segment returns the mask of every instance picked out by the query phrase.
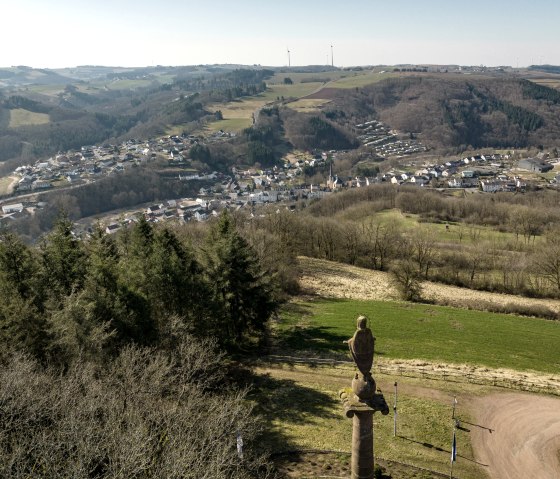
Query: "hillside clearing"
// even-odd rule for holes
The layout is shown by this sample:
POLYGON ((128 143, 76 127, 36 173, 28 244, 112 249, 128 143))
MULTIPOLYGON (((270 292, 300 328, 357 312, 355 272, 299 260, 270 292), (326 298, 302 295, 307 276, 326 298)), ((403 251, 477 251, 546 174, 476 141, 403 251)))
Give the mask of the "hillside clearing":
POLYGON ((10 111, 10 117, 9 128, 15 128, 23 126, 38 125, 48 124, 50 122, 50 118, 48 114, 44 113, 38 113, 30 111, 23 109, 14 109, 10 111))
MULTIPOLYGON (((398 300, 398 292, 392 284, 389 273, 371 270, 345 264, 307 257, 298 257, 301 272, 300 283, 306 292, 327 298, 340 298, 364 300, 398 300)), ((529 298, 512 295, 478 291, 430 282, 422 282, 423 296, 426 300, 434 303, 462 307, 468 304, 473 305, 480 304, 483 311, 485 304, 491 303, 505 307, 509 305, 524 307, 537 306, 546 307, 557 313, 560 312, 560 300, 529 298)))

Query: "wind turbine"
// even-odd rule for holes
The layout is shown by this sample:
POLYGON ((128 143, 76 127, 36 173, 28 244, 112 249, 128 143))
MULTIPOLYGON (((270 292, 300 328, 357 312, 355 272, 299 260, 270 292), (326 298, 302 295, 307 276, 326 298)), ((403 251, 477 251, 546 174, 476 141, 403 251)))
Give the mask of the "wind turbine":
POLYGON ((334 63, 333 50, 333 46, 332 44, 330 45, 331 51, 331 66, 334 67, 334 63))
POLYGON ((292 67, 291 66, 290 51, 288 47, 287 48, 288 63, 288 67, 292 67))

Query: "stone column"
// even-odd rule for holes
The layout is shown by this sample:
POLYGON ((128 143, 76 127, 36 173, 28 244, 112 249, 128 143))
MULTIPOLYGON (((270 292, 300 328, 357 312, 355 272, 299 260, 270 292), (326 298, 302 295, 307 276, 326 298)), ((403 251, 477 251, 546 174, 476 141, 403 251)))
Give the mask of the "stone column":
POLYGON ((355 412, 353 418, 352 453, 352 479, 373 479, 374 475, 373 435, 373 410, 367 411, 355 412))
POLYGON ((351 470, 352 472, 351 479, 373 479, 374 475, 373 426, 373 415, 377 410, 386 416, 389 412, 389 408, 382 394, 378 393, 374 394, 372 398, 368 400, 362 400, 355 395, 350 388, 340 391, 340 396, 343 402, 343 406, 345 411, 345 415, 353 420, 352 449, 351 470))

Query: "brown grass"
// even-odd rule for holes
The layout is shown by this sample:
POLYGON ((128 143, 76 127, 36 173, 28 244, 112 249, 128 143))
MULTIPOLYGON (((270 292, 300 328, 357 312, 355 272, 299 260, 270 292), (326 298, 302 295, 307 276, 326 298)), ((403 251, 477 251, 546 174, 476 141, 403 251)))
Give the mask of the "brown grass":
MULTIPOLYGON (((399 296, 388 273, 366 269, 339 263, 307 257, 299 257, 299 263, 301 271, 300 283, 304 291, 327 298, 342 298, 364 300, 398 300, 399 296)), ((439 304, 462 307, 467 304, 480 304, 480 310, 486 310, 484 305, 490 303, 503 307, 517 307, 521 310, 533 307, 538 308, 547 308, 557 313, 560 312, 560 300, 527 298, 519 296, 478 291, 426 281, 422 283, 422 297, 428 301, 439 304)))

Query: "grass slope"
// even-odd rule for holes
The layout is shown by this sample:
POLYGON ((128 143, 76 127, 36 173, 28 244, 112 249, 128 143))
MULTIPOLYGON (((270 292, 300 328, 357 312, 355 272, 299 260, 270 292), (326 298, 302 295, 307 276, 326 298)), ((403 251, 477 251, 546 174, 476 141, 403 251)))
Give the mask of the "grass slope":
POLYGON ((50 121, 49 115, 45 113, 39 113, 33 112, 23 109, 13 109, 10 114, 10 118, 9 127, 14 128, 31 125, 39 125, 48 124, 50 121))
POLYGON ((359 314, 366 314, 371 320, 371 327, 377 337, 376 354, 389 359, 423 359, 436 362, 478 365, 494 368, 504 368, 555 373, 560 369, 560 323, 529 318, 429 305, 378 301, 332 300, 323 299, 315 301, 299 301, 291 304, 284 310, 278 332, 282 347, 294 350, 311 350, 326 354, 342 353, 347 349, 342 341, 351 337, 355 329, 355 320, 359 314))
MULTIPOLYGON (((258 405, 258 411, 270 420, 270 432, 263 441, 277 453, 297 449, 323 449, 349 452, 351 448, 352 421, 344 416, 338 391, 349 386, 352 375, 351 371, 342 371, 327 367, 290 366, 286 365, 263 366, 256 369, 257 379, 253 398, 258 405)), ((459 396, 458 416, 464 421, 473 422, 462 398, 487 392, 487 388, 477 386, 438 382, 430 385, 427 390, 421 380, 389 376, 377 376, 376 380, 390 406, 394 404, 393 385, 395 380, 399 383, 399 401, 398 436, 393 437, 393 417, 376 414, 374 418, 375 436, 375 453, 377 457, 422 467, 442 473, 448 473, 452 430, 451 407, 453 395, 459 396)), ((485 477, 483 471, 475 463, 468 431, 457 430, 459 459, 455 467, 456 476, 465 479, 485 477)), ((395 475, 393 479, 410 479, 413 474, 409 470, 407 475, 395 475)), ((434 477, 427 473, 418 477, 429 478, 434 477)), ((290 477, 302 477, 295 474, 290 477)))

